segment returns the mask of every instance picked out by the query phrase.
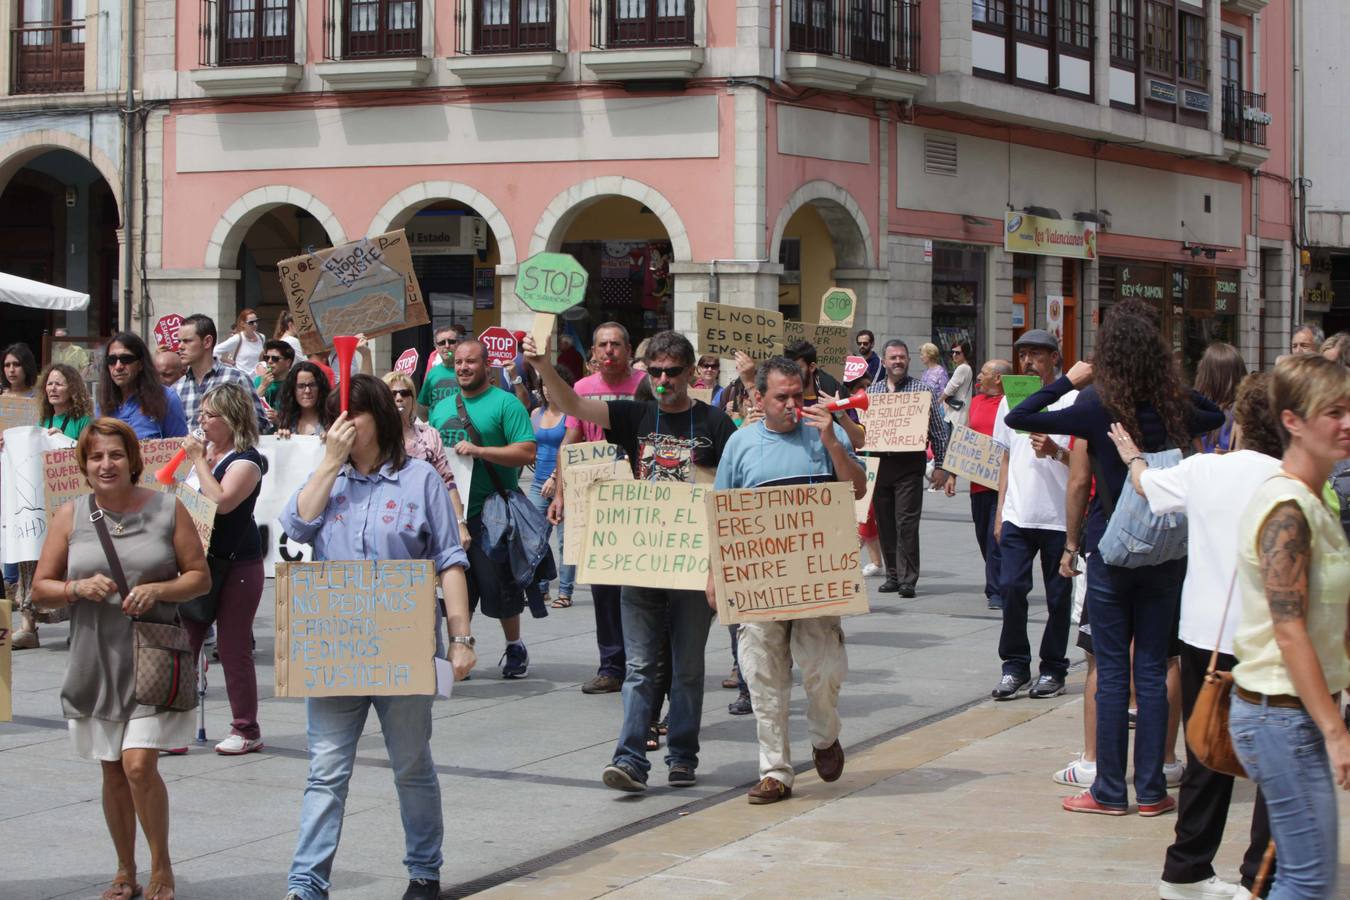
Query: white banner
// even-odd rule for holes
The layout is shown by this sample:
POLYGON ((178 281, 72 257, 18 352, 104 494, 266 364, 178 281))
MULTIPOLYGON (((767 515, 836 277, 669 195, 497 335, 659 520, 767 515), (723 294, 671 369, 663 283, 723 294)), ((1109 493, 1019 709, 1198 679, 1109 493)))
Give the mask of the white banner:
POLYGON ((49 435, 43 427, 27 426, 7 429, 4 433, 4 448, 0 463, 0 554, 7 563, 37 560, 47 531, 47 515, 45 496, 44 451, 73 447, 74 441, 62 435, 49 435))

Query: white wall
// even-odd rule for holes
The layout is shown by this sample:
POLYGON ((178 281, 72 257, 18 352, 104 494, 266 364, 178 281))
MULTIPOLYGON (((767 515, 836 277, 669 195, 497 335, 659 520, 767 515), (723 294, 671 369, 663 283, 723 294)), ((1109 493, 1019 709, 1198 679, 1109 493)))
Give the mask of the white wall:
POLYGON ((1306 176, 1313 182, 1308 191, 1308 214, 1309 236, 1312 243, 1334 246, 1350 246, 1350 229, 1344 220, 1350 217, 1350 148, 1350 25, 1350 3, 1333 0, 1302 3, 1305 76, 1304 98, 1305 122, 1304 137, 1306 176))

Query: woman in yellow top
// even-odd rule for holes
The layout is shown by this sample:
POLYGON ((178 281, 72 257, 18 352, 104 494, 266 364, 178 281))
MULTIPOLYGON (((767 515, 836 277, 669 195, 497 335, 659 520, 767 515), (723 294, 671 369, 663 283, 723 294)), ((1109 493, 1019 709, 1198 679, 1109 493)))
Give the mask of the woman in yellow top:
POLYGON ((1335 464, 1350 455, 1350 370, 1316 355, 1289 357, 1275 368, 1270 389, 1271 407, 1285 448, 1280 471, 1259 488, 1239 521, 1239 580, 1242 604, 1241 624, 1234 640, 1236 686, 1230 713, 1230 731, 1238 757, 1264 794, 1279 862, 1270 900, 1328 898, 1336 896, 1338 838, 1337 804, 1333 783, 1350 790, 1350 735, 1339 713, 1339 694, 1350 682, 1350 634, 1347 630, 1347 608, 1350 603, 1350 548, 1339 523, 1322 501, 1321 489, 1335 464))

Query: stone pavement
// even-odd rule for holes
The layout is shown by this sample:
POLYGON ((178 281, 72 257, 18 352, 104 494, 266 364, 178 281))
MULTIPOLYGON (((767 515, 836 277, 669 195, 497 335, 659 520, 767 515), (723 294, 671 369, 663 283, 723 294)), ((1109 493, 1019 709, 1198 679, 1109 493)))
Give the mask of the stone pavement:
MULTIPOLYGON (((813 772, 798 776, 792 799, 768 806, 749 806, 742 795, 507 883, 480 895, 485 898, 639 898, 676 895, 685 898, 849 897, 854 898, 991 898, 1134 900, 1155 899, 1164 853, 1172 838, 1175 816, 1153 818, 1075 815, 1061 811, 1058 801, 1075 790, 1052 783, 1050 775, 1081 735, 1081 682, 1076 693, 1057 701, 987 702, 850 756, 843 778, 824 785, 813 772)), ((1216 872, 1236 882, 1255 793, 1250 781, 1237 788, 1216 872)), ((1341 889, 1350 889, 1350 830, 1341 829, 1341 889)), ((1350 817, 1350 799, 1341 792, 1341 822, 1350 817)))

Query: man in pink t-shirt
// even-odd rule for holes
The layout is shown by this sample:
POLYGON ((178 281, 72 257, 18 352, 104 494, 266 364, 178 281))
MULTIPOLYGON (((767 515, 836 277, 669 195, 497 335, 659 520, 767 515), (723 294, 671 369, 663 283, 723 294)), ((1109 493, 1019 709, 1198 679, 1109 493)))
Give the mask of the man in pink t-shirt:
MULTIPOLYGON (((595 328, 592 355, 600 370, 575 382, 574 389, 579 396, 603 400, 631 399, 647 375, 632 367, 632 347, 627 328, 615 322, 607 322, 595 328)), ((612 693, 621 691, 626 666, 620 606, 620 587, 616 585, 591 585, 596 625, 596 637, 600 661, 597 675, 583 684, 582 691, 588 694, 612 693)), ((606 440, 604 430, 598 425, 568 416, 564 444, 606 440)), ((558 491, 549 512, 551 520, 561 521, 563 492, 558 491)))

